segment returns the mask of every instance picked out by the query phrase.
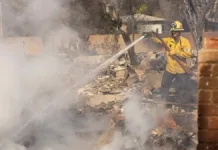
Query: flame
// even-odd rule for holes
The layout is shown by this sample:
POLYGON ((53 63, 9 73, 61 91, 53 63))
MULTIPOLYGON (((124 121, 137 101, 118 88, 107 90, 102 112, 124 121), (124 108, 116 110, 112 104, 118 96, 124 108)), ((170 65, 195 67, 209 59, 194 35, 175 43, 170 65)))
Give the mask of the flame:
POLYGON ((170 128, 174 130, 178 128, 178 126, 172 116, 173 115, 169 115, 164 118, 159 118, 158 123, 158 127, 166 128, 170 128))

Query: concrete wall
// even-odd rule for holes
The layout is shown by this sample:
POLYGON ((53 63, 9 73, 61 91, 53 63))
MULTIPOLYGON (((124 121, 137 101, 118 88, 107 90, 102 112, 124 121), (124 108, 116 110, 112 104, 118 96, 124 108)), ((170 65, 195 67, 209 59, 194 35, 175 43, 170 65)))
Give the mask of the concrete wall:
MULTIPOLYGON (((90 35, 88 40, 89 44, 89 49, 97 52, 97 54, 111 54, 113 50, 113 45, 117 45, 116 47, 118 51, 126 47, 124 40, 123 41, 122 35, 118 35, 117 40, 117 42, 114 37, 114 35, 90 35)), ((135 49, 136 53, 143 52, 147 52, 149 49, 147 44, 146 39, 144 40, 135 45, 135 49)), ((138 34, 135 34, 135 39, 139 38, 142 35, 138 34)), ((132 36, 129 37, 132 39, 132 36)))
POLYGON ((12 37, 8 38, 3 38, 2 41, 3 43, 14 46, 15 47, 19 50, 23 50, 28 54, 33 55, 37 54, 41 52, 43 48, 43 42, 41 38, 37 37, 12 37))
MULTIPOLYGON (((96 51, 99 55, 100 54, 110 53, 111 49, 110 45, 117 45, 116 49, 120 50, 126 47, 125 43, 121 35, 118 35, 117 39, 114 38, 114 35, 90 35, 88 40, 90 49, 94 49, 96 46, 96 51), (106 48, 106 53, 105 51, 106 48)), ((5 43, 15 45, 19 48, 23 49, 28 53, 32 54, 36 54, 42 51, 43 47, 43 42, 41 38, 39 37, 10 37, 8 38, 4 38, 2 39, 5 43)), ((218 32, 204 32, 203 34, 204 38, 203 40, 204 48, 210 49, 213 48, 218 49, 218 32)), ((135 50, 137 53, 142 52, 146 52, 151 50, 155 50, 154 46, 151 43, 149 39, 145 39, 135 45, 135 50)), ((187 38, 188 38, 190 42, 193 49, 197 49, 196 48, 194 41, 190 32, 184 32, 182 35, 187 38)), ((166 33, 160 34, 161 37, 165 37, 170 36, 170 32, 166 33)), ((135 34, 135 39, 139 38, 142 35, 138 34, 135 34)), ((64 41, 59 41, 59 42, 55 41, 56 45, 64 41)), ((65 42, 63 43, 69 43, 69 40, 64 40, 65 42)), ((132 39, 132 37, 130 34, 130 38, 132 39)))
MULTIPOLYGON (((116 41, 114 39, 114 35, 89 35, 89 39, 88 40, 89 44, 89 48, 92 50, 96 50, 97 54, 101 54, 110 53, 111 49, 109 46, 107 48, 108 43, 111 43, 111 45, 116 45, 116 41)), ((145 52, 151 51, 160 50, 159 47, 155 46, 149 39, 145 39, 135 45, 135 51, 136 53, 145 52)), ((189 39, 190 42, 193 50, 196 51, 196 48, 193 37, 192 37, 191 33, 187 32, 182 34, 182 35, 188 39, 189 39)), ((117 39, 118 50, 120 50, 126 47, 126 46, 121 35, 119 35, 117 39)), ((160 34, 161 37, 166 37, 170 36, 170 32, 166 33, 160 34)), ((135 34, 135 39, 139 38, 142 35, 140 34, 135 34)), ((131 40, 132 39, 132 35, 130 35, 131 40)))

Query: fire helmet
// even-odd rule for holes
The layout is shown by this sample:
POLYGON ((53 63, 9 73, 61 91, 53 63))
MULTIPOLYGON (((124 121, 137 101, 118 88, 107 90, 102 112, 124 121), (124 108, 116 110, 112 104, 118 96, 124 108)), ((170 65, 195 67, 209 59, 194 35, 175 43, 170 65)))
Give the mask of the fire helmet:
POLYGON ((184 31, 184 29, 182 23, 180 21, 176 21, 171 24, 171 28, 170 31, 184 31))

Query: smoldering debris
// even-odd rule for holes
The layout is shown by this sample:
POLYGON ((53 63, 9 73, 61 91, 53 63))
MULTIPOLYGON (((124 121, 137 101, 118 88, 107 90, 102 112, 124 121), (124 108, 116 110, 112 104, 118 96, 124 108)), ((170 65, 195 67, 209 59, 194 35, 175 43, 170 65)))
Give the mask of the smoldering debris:
MULTIPOLYGON (((34 59, 26 59, 17 55, 13 55, 16 59, 11 59, 11 54, 4 55, 5 59, 4 66, 7 67, 9 72, 2 73, 2 82, 13 81, 8 86, 8 93, 16 93, 21 96, 16 98, 18 102, 14 108, 20 108, 16 111, 16 115, 11 114, 8 121, 14 126, 7 126, 7 122, 1 135, 8 138, 15 143, 29 150, 53 148, 54 149, 86 149, 91 147, 101 149, 107 149, 111 147, 119 149, 123 148, 127 149, 131 148, 138 149, 142 147, 147 147, 153 143, 158 147, 164 148, 170 142, 174 144, 179 142, 183 145, 190 146, 185 141, 188 139, 192 141, 193 137, 189 138, 188 134, 182 134, 187 132, 185 127, 181 127, 177 130, 178 126, 173 117, 168 119, 163 114, 166 110, 168 115, 172 109, 167 109, 145 104, 142 98, 149 96, 144 94, 145 88, 147 88, 151 97, 153 95, 152 90, 159 87, 154 84, 156 80, 149 84, 146 81, 152 82, 152 78, 146 79, 149 73, 154 73, 161 76, 162 71, 156 70, 151 70, 147 72, 140 69, 140 66, 137 68, 130 66, 128 60, 120 59, 104 70, 96 78, 79 89, 77 94, 63 95, 62 92, 68 89, 68 84, 65 84, 65 78, 69 71, 69 67, 62 58, 57 55, 46 57, 42 56, 34 59), (45 110, 43 110, 52 99, 57 99, 57 103, 45 110), (33 117, 37 113, 41 114, 34 118, 33 117), (72 103, 64 103, 69 100, 72 103), (72 108, 67 112, 66 108, 72 108), (75 98, 78 93, 79 99, 75 98), (18 66, 22 64, 22 69, 18 66), (135 94, 133 91, 139 91, 135 94), (176 139, 177 136, 182 138, 176 139), (97 120, 99 117, 103 119, 97 120), (50 69, 51 65, 54 68, 50 69), (70 105, 70 107, 64 107, 70 105)), ((2 99, 2 107, 6 106, 4 100, 10 101, 10 97, 2 99)), ((14 98, 10 103, 15 104, 14 98)), ((9 113, 14 111, 7 110, 9 113)), ((188 121, 196 121, 191 119, 188 121)))
MULTIPOLYGON (((158 104, 147 104, 145 100, 151 99, 151 102, 157 94, 153 91, 159 90, 163 68, 163 60, 157 52, 142 53, 138 55, 139 66, 131 66, 127 57, 121 57, 105 69, 101 70, 99 74, 92 75, 93 80, 87 83, 76 91, 70 87, 79 81, 83 81, 86 74, 94 68, 105 62, 108 56, 81 56, 74 59, 69 57, 68 53, 73 51, 78 38, 77 32, 73 31, 65 26, 60 20, 59 13, 66 14, 58 1, 46 1, 46 5, 42 0, 27 3, 26 9, 20 15, 21 20, 27 16, 31 16, 30 22, 34 26, 26 30, 45 36, 45 47, 43 53, 36 57, 26 58, 26 55, 22 55, 17 52, 11 52, 7 51, 17 47, 8 48, 2 47, 0 52, 2 73, 0 75, 1 86, 2 91, 0 95, 1 110, 0 119, 1 136, 0 149, 4 150, 11 149, 43 150, 50 149, 56 150, 85 149, 144 149, 149 148, 158 149, 172 149, 189 147, 193 145, 195 129, 188 130, 186 126, 179 124, 178 118, 174 113, 188 112, 181 107, 175 109, 176 105, 170 105, 171 108, 156 106, 158 104), (57 42, 51 40, 55 37, 65 37, 72 39, 73 47, 69 43, 58 49, 53 49, 57 42), (66 95, 65 90, 69 91, 66 95), (139 91, 135 94, 133 91, 139 91), (63 53, 60 53, 60 48, 63 53)), ((184 116, 190 124, 196 122, 196 113, 191 109, 191 114, 189 118, 184 116)), ((72 52, 70 56, 74 56, 72 52)))
MULTIPOLYGON (((138 105, 142 106, 140 102, 135 106, 142 109, 133 109, 130 112, 128 109, 128 104, 134 104, 136 99, 132 102, 127 102, 126 106, 124 105, 124 114, 121 114, 113 116, 110 123, 108 125, 108 129, 100 135, 96 143, 96 149, 107 149, 114 146, 115 143, 119 144, 119 149, 170 149, 174 150, 179 149, 188 149, 195 148, 196 144, 196 130, 187 131, 185 126, 180 126, 175 122, 173 117, 168 114, 170 110, 160 111, 164 109, 163 107, 159 107, 160 112, 152 112, 159 108, 157 108, 143 109, 138 105), (129 113, 131 114, 125 114, 125 111, 129 113), (165 112, 165 115, 162 113, 165 112)), ((189 122, 193 122, 194 120, 189 119, 189 122)))
MULTIPOLYGON (((181 102, 184 100, 180 99, 179 101, 177 96, 173 94, 174 88, 171 88, 172 94, 172 98, 177 101, 173 103, 165 103, 163 102, 159 103, 154 99, 159 95, 154 91, 159 90, 163 71, 161 64, 163 64, 159 57, 155 57, 155 53, 151 54, 144 54, 142 59, 140 55, 141 65, 134 67, 130 66, 128 60, 119 60, 113 64, 108 69, 103 71, 97 78, 90 83, 79 89, 78 92, 80 96, 80 102, 86 105, 78 110, 81 114, 86 113, 86 110, 94 112, 99 115, 107 115, 111 116, 111 120, 108 126, 108 129, 100 135, 95 148, 100 149, 121 148, 128 149, 125 144, 130 143, 129 147, 136 149, 185 149, 191 149, 196 147, 196 115, 197 113, 192 100, 186 99, 186 101, 192 105, 183 107, 181 102), (160 109, 160 106, 165 105, 168 107, 160 109), (134 91, 139 91, 131 95, 126 93, 131 93, 134 91), (123 70, 115 69, 113 68, 123 68, 123 70), (135 76, 133 81, 130 76, 135 76), (187 123, 193 125, 187 127, 187 123), (116 74, 121 75, 117 78, 116 74), (147 60, 146 64, 143 60, 147 60), (159 63, 161 67, 157 67, 159 63), (128 142, 124 141, 128 138, 128 142), (117 71, 119 73, 113 73, 117 71)), ((196 99, 194 91, 192 97, 196 99)))

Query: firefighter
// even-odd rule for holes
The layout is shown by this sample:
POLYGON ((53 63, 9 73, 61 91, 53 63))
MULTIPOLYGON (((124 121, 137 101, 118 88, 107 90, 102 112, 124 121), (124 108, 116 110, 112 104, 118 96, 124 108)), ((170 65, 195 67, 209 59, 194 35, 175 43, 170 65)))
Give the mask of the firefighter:
MULTIPOLYGON (((181 91, 183 94, 185 90, 186 92, 188 87, 187 88, 189 77, 189 76, 184 70, 178 63, 178 62, 171 57, 175 54, 184 65, 187 65, 186 59, 192 57, 191 46, 189 40, 180 35, 184 31, 182 23, 178 21, 176 21, 171 24, 171 30, 170 28, 171 33, 171 37, 162 38, 164 39, 162 40, 170 47, 170 51, 166 51, 165 55, 166 61, 166 65, 162 78, 161 86, 161 90, 160 91, 163 99, 167 100, 169 93, 170 86, 171 86, 174 79, 177 86, 175 90, 181 94, 181 91)), ((161 43, 159 40, 154 37, 151 39, 157 43, 161 43)))

